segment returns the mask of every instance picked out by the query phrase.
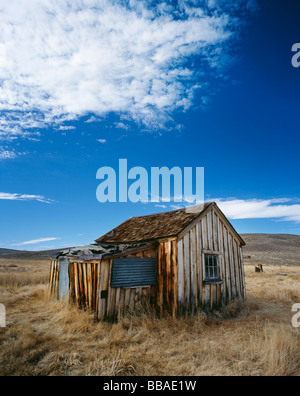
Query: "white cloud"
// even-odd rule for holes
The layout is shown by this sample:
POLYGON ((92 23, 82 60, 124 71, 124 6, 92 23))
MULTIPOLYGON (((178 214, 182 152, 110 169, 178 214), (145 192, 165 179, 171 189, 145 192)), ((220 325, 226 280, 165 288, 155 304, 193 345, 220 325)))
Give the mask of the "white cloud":
POLYGON ((229 219, 276 219, 284 221, 291 221, 300 223, 300 204, 291 199, 284 198, 282 199, 275 199, 263 200, 253 199, 243 200, 233 198, 235 199, 218 199, 212 200, 217 203, 220 208, 229 219))
POLYGON ((0 149, 0 160, 14 159, 18 156, 17 155, 14 151, 4 150, 6 149, 0 149))
POLYGON ((167 209, 167 206, 165 205, 155 205, 155 207, 160 208, 167 209))
POLYGON ((61 131, 65 131, 74 130, 77 128, 73 126, 60 126, 59 129, 61 131))
POLYGON ((102 144, 108 143, 107 142, 107 140, 105 139, 97 139, 98 142, 102 144))
POLYGON ((129 129, 129 125, 127 125, 122 122, 117 122, 119 123, 114 123, 115 127, 118 129, 130 130, 129 129))
POLYGON ((248 0, 238 0, 239 8, 237 13, 236 1, 180 0, 177 7, 162 1, 126 0, 9 0, 0 3, 0 139, 14 140, 19 137, 34 137, 38 128, 57 127, 67 121, 91 114, 97 119, 110 113, 125 114, 132 120, 149 128, 164 128, 175 110, 187 110, 193 105, 197 91, 207 97, 207 82, 212 75, 218 75, 218 65, 224 64, 224 50, 240 24, 240 17, 248 0), (197 63, 189 62, 199 56, 197 63))
MULTIPOLYGON (((9 149, 5 148, 0 148, 0 161, 3 160, 9 160, 17 158, 19 156, 25 155, 28 153, 24 152, 17 152, 14 150, 9 149)), ((30 138, 29 139, 33 141, 37 141, 36 139, 30 138)))
POLYGON ((91 116, 87 121, 86 119, 85 123, 90 123, 101 122, 103 119, 95 117, 96 116, 91 116))
POLYGON ((0 200, 20 201, 36 201, 49 204, 53 203, 55 201, 45 198, 44 196, 38 195, 19 194, 3 193, 0 192, 0 200))
POLYGON ((57 238, 43 238, 41 239, 33 240, 24 242, 17 244, 13 244, 10 246, 22 246, 31 245, 40 244, 40 243, 52 241, 57 240, 57 238))
MULTIPOLYGON (((273 199, 251 199, 223 198, 217 198, 215 199, 210 199, 209 202, 216 202, 219 207, 228 219, 235 220, 258 219, 275 219, 278 221, 290 221, 300 223, 300 200, 287 198, 273 199)), ((162 207, 176 210, 186 207, 186 204, 182 203, 178 204, 156 205, 156 207, 162 207)), ((195 204, 191 197, 190 203, 187 199, 186 201, 190 204, 195 204)))

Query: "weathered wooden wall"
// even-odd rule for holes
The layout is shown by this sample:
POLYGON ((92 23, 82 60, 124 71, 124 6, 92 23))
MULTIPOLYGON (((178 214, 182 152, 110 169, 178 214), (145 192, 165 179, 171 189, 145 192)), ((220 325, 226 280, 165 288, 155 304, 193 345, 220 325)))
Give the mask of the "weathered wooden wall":
POLYGON ((245 288, 242 251, 241 242, 227 222, 217 210, 214 208, 206 214, 206 215, 187 231, 183 237, 178 240, 178 313, 194 313, 200 309, 210 310, 217 309, 235 299, 240 298, 245 298, 245 288), (205 252, 214 252, 218 254, 220 270, 220 277, 223 283, 217 284, 205 284, 205 267, 204 256, 205 252))
POLYGON ((55 260, 51 259, 50 270, 50 281, 49 279, 50 294, 58 298, 58 294, 59 276, 59 260, 55 260))
MULTIPOLYGON (((94 262, 89 262, 81 263, 73 262, 69 264, 69 277, 70 283, 69 302, 74 303, 79 308, 83 308, 88 310, 97 312, 100 277, 100 271, 101 265, 99 260, 94 262)), ((51 260, 50 277, 50 293, 58 299, 59 293, 59 260, 51 260)))
MULTIPOLYGON (((153 286, 148 287, 128 288, 111 288, 111 279, 113 259, 106 259, 101 261, 80 263, 72 261, 69 265, 70 291, 69 294, 69 303, 73 303, 79 308, 94 311, 99 320, 114 320, 127 311, 131 312, 148 307, 153 307, 157 299, 157 287, 153 286)), ((59 260, 51 260, 50 271, 50 293, 58 299, 59 294, 59 260)), ((126 256, 140 258, 144 257, 157 258, 157 249, 137 253, 126 256)))
POLYGON ((101 265, 100 261, 91 262, 91 261, 82 263, 78 262, 74 262, 69 265, 70 283, 70 301, 74 303, 77 307, 88 310, 96 312, 98 305, 98 300, 100 277, 100 273, 101 265))
POLYGON ((159 314, 168 313, 175 317, 177 313, 178 289, 177 284, 178 280, 177 269, 178 269, 177 262, 177 239, 173 238, 165 241, 161 241, 158 248, 157 282, 156 298, 155 305, 156 309, 159 314))

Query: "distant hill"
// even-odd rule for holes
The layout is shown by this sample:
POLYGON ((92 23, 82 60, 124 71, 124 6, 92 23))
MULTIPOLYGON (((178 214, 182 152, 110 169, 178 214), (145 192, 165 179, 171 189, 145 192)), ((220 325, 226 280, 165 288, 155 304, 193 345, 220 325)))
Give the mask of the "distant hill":
MULTIPOLYGON (((246 243, 243 253, 245 257, 250 256, 251 258, 245 260, 245 263, 253 264, 262 263, 260 264, 287 265, 300 265, 300 236, 284 234, 243 234, 242 237, 246 243)), ((7 249, 0 249, 0 258, 17 259, 32 259, 47 258, 49 254, 65 249, 60 249, 34 252, 22 251, 7 249)))
POLYGON ((21 251, 17 250, 5 249, 0 248, 0 260, 1 258, 12 259, 29 259, 48 258, 50 254, 56 252, 63 249, 50 250, 46 251, 21 251))
POLYGON ((300 236, 285 234, 243 234, 242 237, 245 241, 247 245, 243 248, 244 256, 251 256, 251 259, 246 259, 245 263, 255 263, 279 265, 300 265, 300 236))
POLYGON ((4 256, 12 254, 21 254, 24 252, 22 251, 10 249, 6 249, 0 248, 0 256, 4 256))

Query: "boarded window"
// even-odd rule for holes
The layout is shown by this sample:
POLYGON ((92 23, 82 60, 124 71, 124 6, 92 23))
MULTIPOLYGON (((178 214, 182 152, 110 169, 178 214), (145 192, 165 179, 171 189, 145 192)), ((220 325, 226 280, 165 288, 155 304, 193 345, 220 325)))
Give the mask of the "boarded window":
POLYGON ((115 259, 113 263, 112 272, 112 276, 111 287, 118 288, 145 287, 143 286, 156 286, 157 283, 156 278, 156 260, 149 258, 126 258, 122 259, 115 259))
POLYGON ((218 260, 218 256, 214 255, 205 255, 205 273, 206 281, 220 280, 219 271, 218 260))

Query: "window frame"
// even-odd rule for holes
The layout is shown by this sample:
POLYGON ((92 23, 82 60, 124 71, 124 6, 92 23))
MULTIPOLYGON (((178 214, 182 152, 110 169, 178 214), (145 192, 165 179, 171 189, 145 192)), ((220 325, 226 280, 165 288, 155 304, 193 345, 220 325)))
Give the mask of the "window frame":
POLYGON ((223 282, 221 272, 221 259, 222 255, 220 251, 215 251, 203 250, 203 279, 205 284, 222 284, 223 282), (214 258, 216 261, 216 265, 212 266, 210 266, 210 268, 214 268, 214 274, 218 276, 212 277, 208 276, 209 272, 208 273, 207 260, 208 256, 210 258, 214 258), (217 274, 215 274, 215 271, 217 271, 217 274))

